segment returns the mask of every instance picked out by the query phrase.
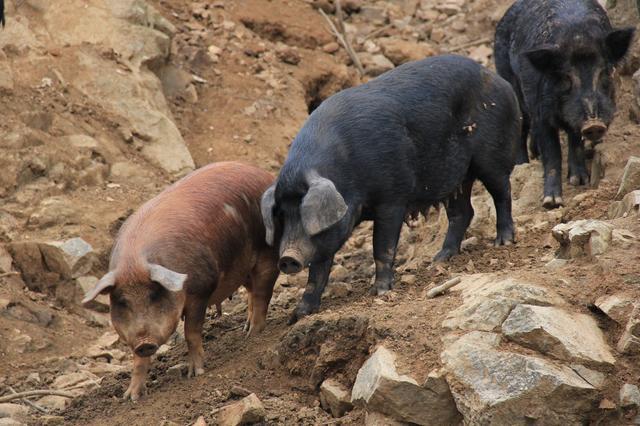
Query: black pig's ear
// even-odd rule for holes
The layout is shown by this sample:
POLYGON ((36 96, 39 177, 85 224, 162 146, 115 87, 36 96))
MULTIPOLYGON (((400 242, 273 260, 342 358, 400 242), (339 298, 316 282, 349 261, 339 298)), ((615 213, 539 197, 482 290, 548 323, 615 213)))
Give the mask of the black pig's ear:
POLYGON ((630 46, 636 29, 630 26, 629 28, 620 29, 611 31, 605 38, 605 42, 610 60, 615 64, 624 58, 630 46))
POLYGON ((528 51, 523 54, 537 70, 544 73, 556 71, 561 67, 563 61, 561 53, 557 47, 550 46, 528 51))
POLYGON ((112 290, 115 283, 115 273, 112 271, 104 275, 98 282, 93 289, 89 290, 85 295, 81 303, 85 304, 95 299, 99 294, 103 292, 112 290))
POLYGON ((302 222, 304 229, 309 236, 313 236, 325 230, 341 220, 347 212, 348 208, 342 196, 338 191, 332 181, 315 174, 307 178, 310 187, 302 201, 300 209, 302 222))
POLYGON ((264 192, 261 201, 261 211, 266 232, 265 239, 269 246, 273 246, 274 242, 275 226, 273 212, 275 205, 275 183, 264 192))

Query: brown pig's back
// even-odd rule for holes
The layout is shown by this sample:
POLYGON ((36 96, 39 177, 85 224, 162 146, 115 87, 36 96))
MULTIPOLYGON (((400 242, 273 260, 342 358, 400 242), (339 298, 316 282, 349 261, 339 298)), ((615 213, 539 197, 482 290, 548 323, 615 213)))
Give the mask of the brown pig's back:
POLYGON ((173 184, 157 196, 146 203, 126 221, 120 232, 112 253, 110 269, 118 269, 122 279, 136 281, 136 277, 126 277, 128 268, 133 275, 140 270, 141 262, 147 261, 160 264, 177 272, 186 273, 197 280, 213 273, 212 263, 218 271, 225 271, 238 255, 266 247, 265 233, 260 210, 260 201, 262 194, 273 181, 273 176, 258 168, 236 162, 219 162, 202 167, 173 184))

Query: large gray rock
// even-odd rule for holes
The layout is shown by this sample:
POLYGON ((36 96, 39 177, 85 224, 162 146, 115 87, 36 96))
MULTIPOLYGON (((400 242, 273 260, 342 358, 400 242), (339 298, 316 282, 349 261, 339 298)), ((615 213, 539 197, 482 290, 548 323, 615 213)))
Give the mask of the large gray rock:
POLYGON ((625 195, 621 201, 617 201, 613 202, 609 208, 608 213, 609 218, 612 219, 623 217, 626 217, 633 214, 638 215, 640 208, 640 190, 635 190, 625 195))
POLYGON ((535 305, 560 305, 564 303, 562 299, 555 292, 536 285, 509 278, 499 278, 491 274, 477 274, 463 278, 462 282, 455 289, 462 291, 463 299, 463 304, 449 313, 442 324, 443 328, 451 330, 455 329, 468 330, 494 331, 499 328, 514 306, 523 303, 535 305))
POLYGON ((603 254, 608 248, 612 239, 613 225, 602 221, 589 219, 590 220, 579 220, 557 225, 552 230, 552 235, 560 244, 558 257, 567 259, 585 256, 593 256, 603 254))
MULTIPOLYGON (((365 407, 369 411, 379 412, 398 420, 423 425, 439 424, 446 425, 459 423, 460 418, 448 387, 442 389, 439 382, 430 388, 420 387, 412 377, 397 374, 395 366, 395 356, 385 348, 381 346, 375 351, 358 372, 352 391, 352 403, 365 407)), ((428 380, 429 385, 434 384, 428 380)))
POLYGON ((633 298, 629 295, 621 293, 617 293, 617 294, 602 296, 595 301, 595 305, 601 310, 610 318, 621 325, 625 325, 629 319, 634 307, 634 303, 633 298))
POLYGON ((617 345, 617 350, 622 353, 629 354, 635 354, 640 353, 640 305, 635 305, 630 315, 622 335, 617 345))
POLYGON ((620 184, 618 191, 616 195, 616 199, 619 200, 623 199, 628 193, 635 190, 640 189, 640 157, 630 156, 624 169, 620 184))
POLYGON ((521 304, 516 306, 502 325, 502 332, 508 338, 522 345, 552 356, 561 360, 577 362, 587 365, 602 366, 611 366, 616 362, 607 344, 601 331, 593 318, 585 314, 568 312, 561 308, 526 305, 521 304))
POLYGON ((97 257, 90 244, 80 238, 73 238, 65 241, 33 242, 23 242, 11 243, 8 247, 13 257, 15 266, 22 272, 25 281, 29 288, 41 291, 57 285, 62 282, 85 274, 91 270, 97 261, 97 257))
POLYGON ((144 0, 113 0, 106 5, 98 0, 71 0, 52 7, 43 8, 44 23, 53 43, 74 47, 75 60, 60 64, 60 73, 78 90, 90 100, 103 107, 116 118, 139 148, 142 154, 148 161, 174 175, 182 175, 194 169, 194 163, 174 122, 162 90, 162 85, 151 69, 157 69, 169 58, 172 35, 176 29, 144 0), (83 47, 91 44, 100 46, 100 52, 111 52, 118 60, 111 60, 83 47), (54 31, 62 22, 66 31, 54 31), (100 21, 100 25, 92 24, 100 21), (76 12, 82 10, 82 15, 76 12))
POLYGON ((320 385, 320 401, 323 409, 331 413, 333 417, 342 417, 347 412, 351 410, 353 406, 350 400, 350 395, 348 390, 343 387, 340 383, 333 379, 327 379, 320 385))
POLYGON ((465 424, 518 425, 541 424, 579 424, 587 418, 588 414, 597 404, 600 395, 596 389, 568 367, 560 366, 541 358, 498 350, 500 336, 493 333, 474 331, 463 336, 447 347, 441 355, 457 406, 464 416, 465 424))

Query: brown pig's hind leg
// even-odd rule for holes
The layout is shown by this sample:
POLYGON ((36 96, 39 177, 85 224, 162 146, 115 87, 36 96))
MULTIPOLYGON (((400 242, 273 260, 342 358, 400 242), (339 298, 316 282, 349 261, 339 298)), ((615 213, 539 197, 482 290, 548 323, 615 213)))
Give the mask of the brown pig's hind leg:
POLYGON ((203 325, 206 314, 207 302, 207 297, 201 301, 191 302, 187 308, 185 314, 185 338, 187 342, 188 350, 188 377, 194 377, 204 374, 204 350, 202 340, 202 335, 203 325))
POLYGON ((251 285, 251 290, 249 296, 251 309, 248 335, 260 333, 266 326, 266 317, 274 286, 279 273, 277 266, 277 258, 271 251, 267 251, 260 254, 256 264, 250 275, 251 285))

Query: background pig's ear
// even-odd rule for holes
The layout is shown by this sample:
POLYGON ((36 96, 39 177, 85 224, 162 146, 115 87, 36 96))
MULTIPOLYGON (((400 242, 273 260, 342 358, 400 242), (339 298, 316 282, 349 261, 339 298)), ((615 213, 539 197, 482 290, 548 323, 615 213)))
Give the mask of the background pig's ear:
POLYGON ((327 229, 339 221, 347 212, 348 208, 342 196, 337 190, 335 186, 331 180, 316 175, 308 179, 309 187, 308 191, 302 201, 300 210, 303 227, 309 236, 313 236, 327 229))
POLYGON ((275 183, 264 192, 261 201, 261 211, 266 232, 265 240, 269 246, 273 246, 274 242, 275 226, 273 212, 275 205, 275 183))
POLYGON ((81 303, 84 304, 89 302, 93 300, 102 292, 106 290, 110 290, 114 286, 115 282, 115 273, 112 271, 104 275, 98 282, 94 288, 90 290, 86 293, 84 298, 81 303))
POLYGON ((154 264, 149 264, 149 271, 151 280, 160 284, 169 291, 176 292, 181 291, 187 278, 187 274, 182 274, 168 269, 160 265, 154 264))
POLYGON ((633 38, 635 30, 636 29, 632 27, 611 31, 606 37, 605 41, 610 59, 613 63, 619 62, 626 54, 629 48, 633 38))
POLYGON ((552 72, 559 69, 562 64, 562 56, 560 51, 556 47, 548 46, 533 50, 528 51, 523 54, 536 69, 543 73, 552 72))

